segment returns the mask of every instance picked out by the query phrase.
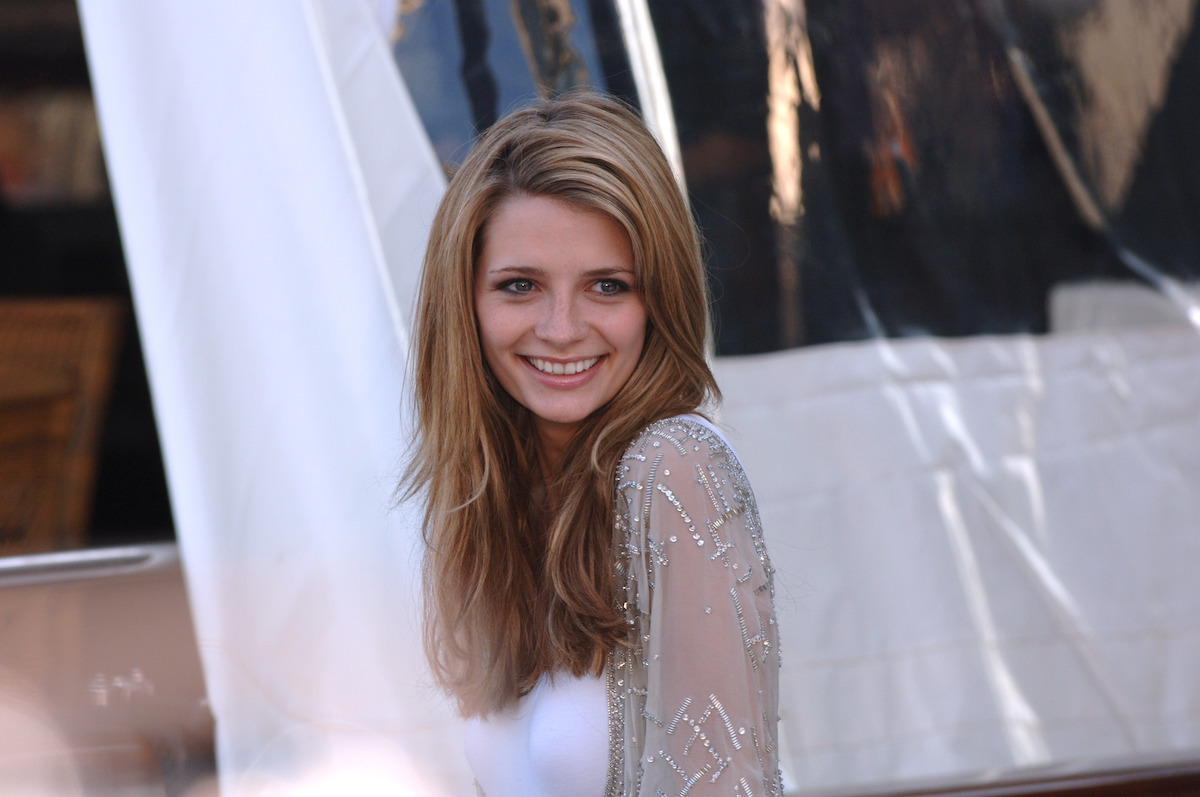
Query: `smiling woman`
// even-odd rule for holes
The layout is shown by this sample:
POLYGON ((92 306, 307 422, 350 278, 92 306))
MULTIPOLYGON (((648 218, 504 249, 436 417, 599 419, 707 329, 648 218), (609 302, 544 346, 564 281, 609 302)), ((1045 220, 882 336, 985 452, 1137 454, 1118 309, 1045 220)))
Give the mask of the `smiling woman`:
POLYGON ((546 464, 555 467, 569 438, 583 420, 610 401, 630 377, 640 357, 645 337, 646 309, 636 288, 632 251, 627 233, 608 216, 578 210, 554 198, 521 196, 508 199, 496 210, 485 228, 476 272, 475 301, 482 347, 487 364, 505 391, 532 414, 546 464))
POLYGON ((703 778, 706 794, 760 795, 781 793, 777 764, 778 655, 771 569, 752 492, 739 462, 719 432, 699 413, 720 394, 704 357, 708 306, 697 236, 678 186, 658 146, 637 115, 611 99, 579 94, 517 112, 487 131, 452 180, 434 222, 423 268, 415 329, 414 380, 418 435, 405 487, 425 496, 426 651, 435 676, 469 719, 466 748, 481 791, 492 796, 685 794, 703 778))

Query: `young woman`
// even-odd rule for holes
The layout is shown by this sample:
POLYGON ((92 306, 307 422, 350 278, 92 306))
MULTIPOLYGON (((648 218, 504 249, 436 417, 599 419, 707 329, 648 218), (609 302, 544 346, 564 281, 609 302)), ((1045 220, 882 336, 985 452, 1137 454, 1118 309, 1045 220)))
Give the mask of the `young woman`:
POLYGON ((576 95, 515 112, 487 131, 455 175, 437 213, 423 269, 415 328, 415 400, 419 434, 406 486, 425 496, 426 651, 435 676, 468 719, 467 750, 480 790, 490 797, 600 795, 779 795, 776 745, 778 660, 772 577, 755 502, 741 465, 719 432, 697 412, 720 395, 705 359, 707 300, 695 229, 666 159, 638 116, 610 98, 576 95))

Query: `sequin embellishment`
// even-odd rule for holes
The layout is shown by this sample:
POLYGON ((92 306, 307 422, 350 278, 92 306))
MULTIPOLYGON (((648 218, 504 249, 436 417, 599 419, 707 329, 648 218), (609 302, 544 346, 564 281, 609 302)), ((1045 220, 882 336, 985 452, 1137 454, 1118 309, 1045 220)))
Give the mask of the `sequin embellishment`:
POLYGON ((722 438, 707 425, 689 417, 675 417, 652 424, 628 448, 616 472, 614 545, 617 603, 629 627, 629 642, 609 652, 610 753, 607 795, 693 795, 715 793, 761 797, 783 793, 777 767, 778 643, 773 604, 773 575, 754 498, 741 465, 722 438))

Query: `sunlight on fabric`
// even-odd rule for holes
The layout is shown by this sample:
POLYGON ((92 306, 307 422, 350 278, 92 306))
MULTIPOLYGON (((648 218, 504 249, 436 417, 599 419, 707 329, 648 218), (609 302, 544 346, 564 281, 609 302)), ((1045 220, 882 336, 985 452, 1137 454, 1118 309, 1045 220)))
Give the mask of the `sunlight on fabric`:
POLYGON ((402 328, 427 230, 445 182, 391 59, 388 43, 366 3, 323 0, 302 2, 221 0, 203 6, 84 0, 81 10, 93 76, 208 691, 215 717, 222 793, 254 793, 258 782, 327 782, 309 767, 373 737, 404 751, 403 767, 418 761, 424 780, 443 790, 465 790, 458 720, 430 688, 419 644, 417 539, 408 509, 391 507, 408 434, 399 407, 405 356, 402 328))

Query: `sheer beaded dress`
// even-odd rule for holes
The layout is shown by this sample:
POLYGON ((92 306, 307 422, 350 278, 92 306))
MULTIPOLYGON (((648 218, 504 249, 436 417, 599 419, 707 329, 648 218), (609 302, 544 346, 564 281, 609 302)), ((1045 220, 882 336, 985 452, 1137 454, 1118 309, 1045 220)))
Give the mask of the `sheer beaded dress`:
POLYGON ((570 780, 560 794, 618 797, 763 797, 782 794, 777 747, 779 648, 773 601, 773 574, 754 497, 741 464, 719 432, 698 416, 679 416, 652 423, 627 449, 617 468, 614 528, 614 566, 618 607, 629 625, 628 643, 610 651, 603 694, 585 679, 555 678, 549 695, 544 684, 500 715, 472 723, 478 743, 480 730, 516 734, 485 753, 492 764, 481 789, 491 797, 541 794, 539 785, 521 781, 538 768, 570 780), (578 722, 582 731, 563 734, 563 745, 540 751, 537 768, 528 766, 539 709, 545 722, 578 722), (607 746, 596 736, 594 725, 607 719, 607 746), (592 738, 590 757, 580 742, 592 738))

